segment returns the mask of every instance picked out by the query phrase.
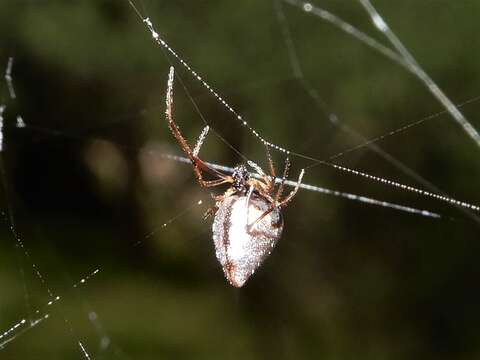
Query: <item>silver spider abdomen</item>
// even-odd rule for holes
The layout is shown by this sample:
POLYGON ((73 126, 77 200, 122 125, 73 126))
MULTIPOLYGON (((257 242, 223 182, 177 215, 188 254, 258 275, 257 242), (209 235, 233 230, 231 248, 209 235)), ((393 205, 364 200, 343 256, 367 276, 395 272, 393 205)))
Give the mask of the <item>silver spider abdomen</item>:
POLYGON ((222 267, 228 281, 235 287, 241 287, 269 255, 281 236, 283 228, 283 219, 280 209, 276 208, 266 214, 272 204, 265 198, 254 192, 249 198, 245 195, 234 195, 228 196, 221 201, 217 202, 218 209, 212 227, 216 256, 222 267))

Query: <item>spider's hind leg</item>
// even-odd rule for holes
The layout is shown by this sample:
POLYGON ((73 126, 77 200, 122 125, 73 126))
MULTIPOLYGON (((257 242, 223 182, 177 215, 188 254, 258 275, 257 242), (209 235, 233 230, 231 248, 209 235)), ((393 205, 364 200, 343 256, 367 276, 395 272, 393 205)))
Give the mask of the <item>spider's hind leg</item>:
POLYGON ((284 185, 285 181, 288 176, 288 174, 290 167, 290 162, 288 156, 285 160, 285 165, 284 170, 279 188, 278 189, 275 196, 275 203, 277 204, 282 194, 284 189, 284 185))
POLYGON ((295 188, 281 201, 277 204, 277 207, 285 207, 292 199, 296 194, 302 182, 302 181, 305 171, 306 170, 302 169, 299 175, 295 188))

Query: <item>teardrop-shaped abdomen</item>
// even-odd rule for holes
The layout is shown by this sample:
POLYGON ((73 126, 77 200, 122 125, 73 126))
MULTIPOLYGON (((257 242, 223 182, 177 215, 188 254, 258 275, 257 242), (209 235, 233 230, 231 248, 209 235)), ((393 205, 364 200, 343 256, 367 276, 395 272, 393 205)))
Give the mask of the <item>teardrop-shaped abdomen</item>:
POLYGON ((272 250, 280 238, 283 228, 283 218, 279 208, 272 210, 259 221, 256 221, 270 209, 270 202, 256 193, 252 193, 247 205, 247 196, 241 195, 232 195, 217 203, 218 210, 213 223, 213 238, 217 257, 229 282, 236 287, 241 287, 262 263, 272 250))

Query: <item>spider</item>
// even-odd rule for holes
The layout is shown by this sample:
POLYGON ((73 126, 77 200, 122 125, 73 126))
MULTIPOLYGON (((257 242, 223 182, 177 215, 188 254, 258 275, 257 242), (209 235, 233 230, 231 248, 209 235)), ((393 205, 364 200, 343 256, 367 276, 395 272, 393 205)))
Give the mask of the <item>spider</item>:
POLYGON ((168 81, 168 85, 166 97, 166 117, 169 128, 191 163, 197 180, 200 186, 205 188, 218 186, 224 184, 230 184, 229 188, 221 195, 214 196, 215 205, 207 211, 205 218, 214 214, 214 219, 212 227, 216 256, 222 267, 226 278, 233 287, 241 287, 269 255, 281 236, 283 228, 283 219, 281 211, 293 198, 296 194, 303 178, 304 170, 300 172, 295 188, 283 199, 284 182, 288 174, 290 163, 287 157, 281 182, 275 192, 276 175, 274 166, 267 145, 267 158, 271 175, 267 175, 258 165, 251 161, 247 161, 247 165, 251 167, 255 172, 253 176, 248 170, 246 165, 240 165, 235 167, 231 175, 225 174, 213 168, 198 157, 199 150, 208 132, 208 126, 204 128, 193 151, 173 120, 173 90, 174 68, 171 66, 168 81), (208 173, 216 179, 210 180, 204 180, 203 172, 208 173))

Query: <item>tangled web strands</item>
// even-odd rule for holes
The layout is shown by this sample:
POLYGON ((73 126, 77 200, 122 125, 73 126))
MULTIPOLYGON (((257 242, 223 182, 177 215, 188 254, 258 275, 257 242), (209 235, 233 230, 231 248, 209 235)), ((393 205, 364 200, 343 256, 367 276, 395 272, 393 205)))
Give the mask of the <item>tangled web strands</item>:
MULTIPOLYGON (((163 40, 155 29, 149 17, 143 18, 137 10, 137 13, 150 31, 153 38, 156 43, 165 49, 177 59, 197 80, 201 82, 204 87, 210 91, 226 109, 234 115, 236 119, 254 135, 265 145, 276 150, 288 155, 292 152, 282 147, 272 143, 263 138, 255 129, 250 126, 246 120, 232 107, 188 64, 163 40)), ((133 3, 129 2, 133 5, 133 3)))
MULTIPOLYGON (((274 144, 266 140, 242 118, 234 108, 229 105, 191 66, 185 61, 162 39, 151 21, 148 17, 143 17, 133 3, 129 0, 129 2, 145 25, 150 32, 152 37, 157 44, 168 51, 172 55, 206 88, 233 114, 237 120, 265 145, 286 154, 290 154, 310 160, 318 164, 326 165, 341 171, 365 178, 390 186, 415 193, 426 197, 430 197, 465 209, 476 211, 480 211, 480 207, 466 202, 457 200, 450 197, 420 189, 394 181, 353 169, 342 166, 301 154, 297 153, 274 144)), ((334 19, 335 24, 341 24, 344 29, 347 24, 332 14, 327 12, 327 18, 334 19)), ((303 3, 302 7, 308 12, 317 9, 308 3, 303 3)), ((408 64, 405 59, 396 55, 389 55, 394 59, 398 59, 402 63, 408 64)), ((206 134, 206 132, 199 135, 202 143, 206 134)), ((376 41, 371 39, 374 48, 377 48, 376 41)), ((384 50, 386 54, 395 53, 391 50, 384 50)), ((364 34, 357 30, 353 31, 348 27, 355 34, 364 34)), ((387 49, 383 45, 379 45, 379 49, 387 49)), ((367 141, 364 146, 371 144, 373 141, 367 141)), ((324 10, 319 9, 322 15, 324 10)), ((368 35, 360 37, 363 39, 368 35)), ((291 0, 296 4, 298 2, 291 0)))
POLYGON ((391 29, 383 18, 369 0, 359 0, 360 4, 364 7, 376 28, 387 38, 396 51, 387 47, 345 21, 336 15, 309 2, 305 2, 300 0, 282 0, 286 3, 300 8, 307 13, 314 15, 338 28, 362 42, 405 68, 417 77, 450 114, 455 122, 459 124, 468 136, 480 147, 480 135, 473 125, 470 123, 455 105, 445 94, 433 80, 422 68, 391 29))
MULTIPOLYGON (((49 318, 49 310, 52 305, 59 303, 60 297, 53 294, 47 287, 51 300, 43 307, 43 311, 32 311, 36 318, 23 318, 0 335, 0 349, 25 331, 34 328, 45 320, 49 318)), ((308 191, 318 192, 335 196, 340 196, 352 200, 385 207, 418 215, 435 218, 441 217, 439 214, 425 210, 417 209, 353 194, 328 189, 314 185, 302 184, 301 187, 308 191)), ((405 190, 428 196, 475 211, 479 210, 478 206, 473 205, 450 198, 431 193, 392 181, 333 164, 329 166, 337 167, 339 170, 363 177, 405 190)), ((265 144, 286 154, 290 153, 289 151, 266 141, 253 129, 213 90, 194 72, 193 73, 227 108, 231 112, 236 115, 237 119, 265 144)), ((86 359, 95 358, 89 355, 87 348, 88 343, 78 340, 76 343, 82 356, 86 359)), ((90 275, 83 278, 72 287, 75 287, 86 282, 92 276, 98 273, 99 270, 95 270, 90 275)), ((197 145, 203 143, 208 133, 208 127, 205 127, 200 136, 197 145)), ((231 172, 233 169, 221 165, 209 164, 209 165, 222 171, 231 172)), ((22 127, 26 127, 22 117, 17 118, 17 126, 22 127)), ((173 160, 185 162, 189 161, 188 159, 170 156, 173 160)), ((285 180, 286 185, 296 186, 296 182, 285 180)), ((42 277, 34 262, 32 266, 38 272, 37 276, 42 277)), ((187 64, 180 59, 174 54, 185 67, 189 68, 187 64)), ((11 61, 9 61, 9 66, 10 70, 6 72, 11 75, 11 61)), ((195 148, 194 152, 199 152, 199 146, 195 148)), ((319 162, 317 159, 308 158, 313 161, 319 162)), ((156 34, 151 26, 152 35, 156 34)), ((24 257, 30 259, 27 252, 24 257)), ((278 183, 283 179, 275 179, 278 183)), ((171 53, 172 51, 168 46, 167 48, 171 53)), ((302 155, 297 155, 302 157, 309 158, 302 155)), ((80 339, 77 335, 73 337, 80 339)))
MULTIPOLYGON (((333 190, 323 187, 302 183, 298 186, 305 190, 335 196, 346 198, 350 200, 357 201, 368 204, 378 206, 390 208, 401 211, 423 216, 435 218, 441 218, 440 214, 426 210, 423 210, 401 205, 375 199, 350 193, 333 190)), ((210 162, 205 163, 214 169, 229 173, 233 173, 234 169, 230 167, 212 163, 210 162)), ((190 159, 180 156, 164 154, 163 157, 176 161, 191 164, 190 159)), ((292 187, 297 186, 297 182, 295 181, 279 178, 275 178, 275 182, 278 183, 284 182, 284 184, 292 187)), ((252 175, 256 177, 260 176, 256 174, 252 175)))

